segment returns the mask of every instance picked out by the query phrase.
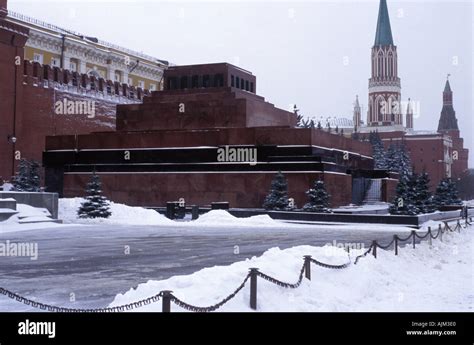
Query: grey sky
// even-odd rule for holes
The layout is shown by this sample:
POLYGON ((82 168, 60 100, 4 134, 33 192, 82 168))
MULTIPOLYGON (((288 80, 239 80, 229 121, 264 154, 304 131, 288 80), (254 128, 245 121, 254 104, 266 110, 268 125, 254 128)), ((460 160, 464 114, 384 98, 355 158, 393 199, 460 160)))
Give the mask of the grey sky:
MULTIPOLYGON (((10 9, 42 20, 167 60, 176 64, 188 64, 226 61, 252 71, 257 77, 257 93, 278 106, 286 109, 295 102, 305 116, 352 116, 352 104, 357 93, 363 108, 363 118, 365 122, 370 61, 370 49, 374 40, 379 0, 367 1, 95 1, 47 1, 8 0, 10 9)), ((474 11, 472 1, 388 1, 394 43, 398 46, 399 66, 403 101, 409 97, 420 104, 420 116, 415 119, 415 129, 436 130, 441 109, 443 89, 447 73, 451 74, 450 81, 454 94, 454 106, 465 145, 470 149, 469 167, 474 167, 474 137, 473 68, 474 62, 473 45, 474 11)))

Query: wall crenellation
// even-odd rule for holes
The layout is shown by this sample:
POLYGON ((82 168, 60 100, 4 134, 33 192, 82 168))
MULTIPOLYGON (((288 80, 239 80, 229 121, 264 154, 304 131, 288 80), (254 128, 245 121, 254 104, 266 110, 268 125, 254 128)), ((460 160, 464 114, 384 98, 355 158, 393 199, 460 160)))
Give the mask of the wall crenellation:
POLYGON ((81 95, 98 98, 105 99, 119 103, 141 103, 144 97, 150 94, 149 90, 144 90, 138 87, 132 86, 114 81, 75 72, 57 67, 52 67, 49 65, 42 65, 37 62, 33 62, 25 60, 23 64, 23 85, 31 85, 39 87, 50 88, 81 95))

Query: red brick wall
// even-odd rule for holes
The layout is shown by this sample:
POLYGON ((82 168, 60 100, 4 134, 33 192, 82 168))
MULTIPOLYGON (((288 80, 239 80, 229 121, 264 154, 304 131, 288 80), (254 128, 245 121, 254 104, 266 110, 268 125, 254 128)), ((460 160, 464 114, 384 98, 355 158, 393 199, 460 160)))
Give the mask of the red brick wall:
POLYGON ((82 134, 100 130, 105 131, 111 131, 115 129, 115 110, 116 104, 114 103, 55 90, 50 88, 38 87, 31 85, 24 85, 23 97, 24 109, 21 120, 21 124, 18 129, 17 134, 18 139, 17 146, 24 158, 33 159, 41 161, 42 153, 45 148, 45 137, 49 135, 78 134, 82 134), (84 114, 70 115, 54 114, 54 102, 64 98, 72 101, 76 100, 79 101, 86 100, 95 101, 96 115, 93 119, 84 114))
MULTIPOLYGON (((12 135, 16 135, 15 131, 14 114, 17 113, 17 122, 22 110, 22 67, 15 64, 15 57, 23 57, 24 53, 23 47, 27 40, 28 30, 0 19, 0 96, 0 184, 3 179, 8 180, 12 176, 13 155, 16 148, 14 144, 7 141, 8 136, 12 135)), ((6 2, 2 4, 6 6, 6 2)))
MULTIPOLYGON (((17 66, 17 97, 15 135, 17 139, 14 149, 20 153, 21 158, 42 160, 42 153, 45 148, 45 136, 51 136, 69 134, 73 135, 90 133, 96 131, 115 131, 115 123, 116 107, 118 103, 130 102, 128 88, 119 88, 119 94, 108 96, 98 90, 99 81, 97 81, 97 90, 90 90, 90 80, 86 76, 87 87, 73 86, 71 81, 64 83, 63 73, 70 74, 69 71, 60 71, 60 82, 53 82, 53 71, 47 66, 25 62, 23 66, 17 66), (55 114, 55 102, 65 99, 69 101, 83 101, 94 102, 95 110, 95 117, 90 117, 85 114, 55 114), (48 78, 44 78, 44 68, 49 70, 48 78)), ((0 118, 0 152, 0 179, 9 180, 12 174, 12 167, 13 145, 6 140, 7 136, 13 134, 14 84, 14 56, 23 56, 23 49, 9 46, 3 43, 0 36, 0 47, 2 51, 0 55, 0 91, 2 95, 0 99, 0 110, 2 114, 0 118)), ((5 34, 5 41, 11 41, 10 34, 0 30, 0 35, 5 34)), ((138 90, 134 90, 136 99, 138 90)), ((83 78, 79 74, 78 81, 83 78)))
MULTIPOLYGON (((261 207, 265 197, 269 192, 272 180, 275 175, 274 171, 266 173, 208 173, 122 174, 100 174, 104 194, 113 201, 138 206, 165 206, 167 201, 174 201, 184 197, 187 204, 208 205, 212 202, 221 201, 229 201, 231 207, 261 207)), ((349 204, 351 202, 352 182, 351 175, 326 173, 294 173, 288 172, 284 174, 288 180, 289 196, 295 199, 296 206, 301 207, 308 201, 305 192, 313 186, 315 179, 324 179, 328 192, 333 196, 329 199, 332 207, 349 204)), ((85 185, 90 179, 90 174, 64 174, 64 197, 84 196, 85 185)))

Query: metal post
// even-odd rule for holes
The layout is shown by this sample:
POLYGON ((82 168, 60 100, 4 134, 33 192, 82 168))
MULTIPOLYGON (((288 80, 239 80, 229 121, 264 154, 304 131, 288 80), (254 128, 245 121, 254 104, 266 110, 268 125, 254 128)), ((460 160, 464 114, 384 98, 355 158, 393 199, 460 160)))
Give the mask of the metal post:
POLYGON ((162 312, 168 312, 169 314, 171 307, 170 309, 171 301, 171 295, 172 291, 168 290, 165 290, 161 292, 163 293, 162 300, 163 298, 162 305, 162 312))
POLYGON ((377 259, 377 242, 374 240, 372 243, 373 247, 373 251, 372 253, 375 259, 376 257, 377 259))
POLYGON ((443 230, 441 224, 439 224, 439 234, 440 240, 442 243, 443 234, 443 230))
POLYGON ((457 227, 459 234, 461 231, 461 227, 460 220, 458 220, 457 222, 456 229, 457 227))
POLYGON ((199 217, 199 206, 195 205, 193 205, 192 208, 192 220, 198 219, 199 217))
POLYGON ((257 308, 257 276, 258 268, 250 268, 250 305, 251 309, 256 310, 257 308))
POLYGON ((414 230, 412 230, 412 234, 413 240, 412 239, 413 248, 415 248, 415 243, 416 237, 415 235, 416 231, 414 230))
POLYGON ((311 255, 307 255, 305 256, 304 257, 304 263, 305 269, 304 267, 305 277, 309 280, 311 280, 311 255))
POLYGON ((432 239, 431 235, 432 237, 431 231, 431 227, 428 227, 428 235, 429 233, 428 238, 430 248, 432 245, 432 239))
POLYGON ((175 219, 175 213, 176 211, 175 206, 176 206, 174 202, 167 202, 166 205, 166 217, 172 220, 175 219))
POLYGON ((396 235, 393 236, 394 240, 394 245, 395 255, 398 255, 398 236, 396 235))

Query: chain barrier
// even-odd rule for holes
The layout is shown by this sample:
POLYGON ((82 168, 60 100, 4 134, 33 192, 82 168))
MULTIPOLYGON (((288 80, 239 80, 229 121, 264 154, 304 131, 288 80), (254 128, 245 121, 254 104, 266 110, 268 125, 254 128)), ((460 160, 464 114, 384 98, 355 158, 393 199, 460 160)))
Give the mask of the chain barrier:
POLYGON ((406 241, 410 239, 412 239, 410 238, 414 235, 413 234, 412 232, 409 236, 404 239, 403 239, 399 237, 398 240, 402 242, 406 241))
MULTIPOLYGON (((91 309, 86 309, 59 307, 42 303, 23 297, 8 290, 0 287, 0 294, 29 306, 52 312, 69 313, 97 313, 120 312, 132 310, 153 303, 158 302, 163 295, 163 290, 155 295, 145 299, 120 306, 91 309)), ((178 306, 189 311, 198 312, 208 312, 215 311, 237 295, 244 287, 251 276, 250 272, 237 289, 221 301, 211 306, 205 307, 194 306, 183 301, 170 293, 170 300, 178 306)), ((287 288, 298 288, 302 282, 305 271, 305 262, 300 271, 299 277, 297 282, 293 284, 284 282, 258 271, 255 273, 260 277, 276 285, 287 288)), ((387 249, 395 242, 395 238, 388 244, 383 246, 374 241, 368 249, 364 253, 357 256, 354 261, 355 266, 360 259, 366 256, 375 248, 387 249)), ((443 232, 443 228, 440 227, 435 237, 430 230, 423 236, 418 235, 415 231, 404 239, 397 237, 397 240, 403 242, 408 240, 413 236, 423 239, 429 235, 432 239, 438 238, 443 232)), ((308 259, 313 263, 324 268, 335 269, 344 269, 351 265, 350 255, 349 262, 341 265, 332 265, 324 263, 312 258, 308 259)), ((458 220, 456 225, 453 230, 445 221, 444 231, 448 231, 452 232, 463 228, 458 220)), ((466 226, 472 224, 466 220, 466 226)))
POLYGON ((439 228, 436 236, 434 236, 431 232, 431 238, 433 239, 437 239, 440 235, 442 232, 442 228, 439 228))
POLYGON ((10 298, 29 306, 52 312, 69 313, 67 312, 78 313, 98 313, 117 312, 128 311, 134 309, 159 301, 160 297, 162 296, 162 292, 146 299, 120 306, 104 308, 88 309, 69 308, 63 307, 59 307, 38 302, 24 297, 14 293, 10 291, 0 287, 0 293, 10 298))
POLYGON ((418 235, 415 231, 414 235, 418 238, 421 239, 427 238, 425 237, 431 236, 433 238, 430 231, 429 231, 423 236, 418 235))
POLYGON ((322 267, 332 269, 343 269, 349 267, 351 264, 351 262, 349 258, 349 262, 346 263, 341 265, 332 265, 321 262, 315 259, 311 258, 310 261, 315 264, 322 267))
POLYGON ((453 229, 449 226, 447 222, 444 222, 445 226, 445 229, 447 229, 451 232, 452 232, 456 231, 457 227, 459 224, 460 223, 457 223, 455 228, 453 229))
POLYGON ((304 273, 305 268, 305 264, 303 264, 302 268, 301 268, 299 277, 297 282, 293 284, 284 282, 265 274, 259 271, 258 270, 256 274, 262 278, 268 281, 281 287, 294 289, 299 287, 302 281, 304 273))
POLYGON ((390 243, 384 246, 380 245, 379 243, 375 242, 375 245, 379 248, 383 249, 383 250, 387 249, 392 246, 392 245, 395 241, 395 239, 393 239, 390 243))
POLYGON ((356 265, 358 263, 359 259, 360 259, 366 256, 371 252, 373 248, 373 243, 367 250, 367 251, 360 255, 355 258, 354 265, 356 265))
POLYGON ((171 301, 180 307, 189 311, 196 312, 209 312, 214 311, 221 307, 230 300, 234 298, 240 290, 242 290, 250 277, 250 274, 248 274, 239 287, 232 293, 228 296, 219 302, 211 306, 205 307, 201 307, 192 305, 185 302, 181 300, 172 294, 171 295, 171 301))

